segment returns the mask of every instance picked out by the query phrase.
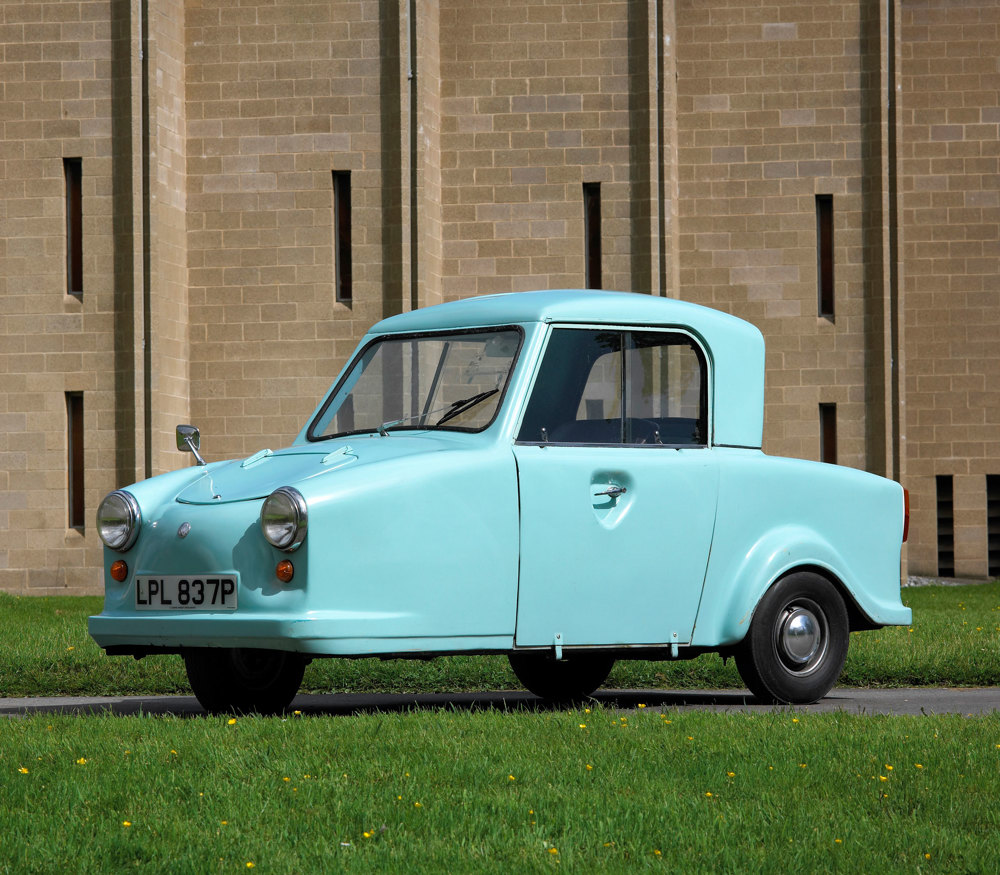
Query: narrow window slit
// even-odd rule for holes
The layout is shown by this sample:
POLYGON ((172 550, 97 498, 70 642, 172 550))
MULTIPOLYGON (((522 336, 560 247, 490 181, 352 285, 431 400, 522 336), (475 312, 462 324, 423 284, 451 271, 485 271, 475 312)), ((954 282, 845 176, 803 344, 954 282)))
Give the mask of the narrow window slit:
POLYGON ((833 319, 835 314, 834 273, 834 228, 833 195, 829 194, 816 195, 817 249, 817 274, 818 308, 819 316, 833 319))
POLYGON ((82 392, 66 392, 67 421, 67 478, 68 500, 68 527, 83 531, 85 524, 84 462, 84 401, 82 392))
POLYGON ((335 295, 338 302, 350 303, 353 299, 352 275, 351 238, 351 171, 332 171, 333 186, 335 286, 335 295))
POLYGON ((986 479, 987 491, 987 519, 988 541, 988 572, 991 577, 1000 577, 1000 475, 987 475, 986 479))
POLYGON ((66 259, 67 293, 81 298, 83 291, 83 262, 82 251, 83 247, 82 206, 82 158, 64 158, 66 230, 66 259))
POLYGON ((594 183, 583 183, 584 211, 585 281, 585 288, 592 289, 602 289, 601 214, 601 185, 598 181, 594 183))
POLYGON ((954 557, 954 520, 953 479, 952 475, 936 475, 937 504, 937 536, 938 558, 938 575, 942 577, 953 577, 955 572, 954 557))
POLYGON ((820 429, 820 461, 831 464, 837 464, 837 427, 836 404, 832 403, 820 403, 819 407, 820 429))

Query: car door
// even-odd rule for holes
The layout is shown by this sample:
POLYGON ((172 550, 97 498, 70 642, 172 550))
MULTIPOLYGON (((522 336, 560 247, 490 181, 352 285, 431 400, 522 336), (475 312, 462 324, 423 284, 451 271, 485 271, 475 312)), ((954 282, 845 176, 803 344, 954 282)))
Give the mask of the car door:
POLYGON ((698 611, 713 532, 718 490, 718 468, 707 442, 709 409, 707 360, 697 341, 682 332, 555 326, 552 331, 513 447, 518 469, 521 550, 515 643, 519 646, 644 645, 689 643, 698 611))

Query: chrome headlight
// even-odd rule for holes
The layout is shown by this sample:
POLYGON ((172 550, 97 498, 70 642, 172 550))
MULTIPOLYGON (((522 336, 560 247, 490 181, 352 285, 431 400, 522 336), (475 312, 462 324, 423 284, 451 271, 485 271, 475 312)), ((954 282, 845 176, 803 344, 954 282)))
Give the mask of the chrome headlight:
POLYGON ((97 527, 100 538, 107 547, 120 552, 127 552, 134 544, 141 526, 141 515, 138 503, 131 494, 123 490, 117 490, 106 496, 99 506, 97 517, 97 527))
POLYGON ((289 552, 298 548, 306 537, 307 521, 307 507, 304 497, 293 487, 281 487, 266 498, 263 504, 261 514, 261 531, 266 540, 274 547, 289 552))

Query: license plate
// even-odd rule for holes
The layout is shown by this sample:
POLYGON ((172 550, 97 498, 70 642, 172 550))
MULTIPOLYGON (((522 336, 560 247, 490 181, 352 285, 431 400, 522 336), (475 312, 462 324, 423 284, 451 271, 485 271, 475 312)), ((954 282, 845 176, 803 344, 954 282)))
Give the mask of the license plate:
POLYGON ((237 609, 237 578, 233 575, 219 575, 153 576, 144 575, 136 577, 135 602, 136 610, 185 610, 232 611, 237 609))

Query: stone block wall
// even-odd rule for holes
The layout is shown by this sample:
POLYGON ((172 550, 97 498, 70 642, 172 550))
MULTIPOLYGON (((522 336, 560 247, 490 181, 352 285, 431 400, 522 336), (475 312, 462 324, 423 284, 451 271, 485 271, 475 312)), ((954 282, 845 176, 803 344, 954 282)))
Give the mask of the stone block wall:
POLYGON ((901 136, 904 256, 906 284, 907 435, 908 483, 914 508, 909 562, 914 573, 938 573, 938 510, 936 476, 953 477, 955 573, 962 576, 986 577, 988 541, 985 476, 1000 473, 1000 320, 1000 65, 1000 6, 944 0, 902 3, 903 128, 901 136))
POLYGON ((91 521, 102 496, 116 487, 191 462, 174 449, 173 426, 187 420, 200 426, 208 459, 236 457, 290 442, 368 327, 385 315, 468 295, 585 285, 588 260, 584 184, 600 185, 601 286, 677 297, 726 310, 759 325, 769 345, 765 449, 816 460, 821 451, 820 405, 836 404, 837 462, 898 478, 912 489, 910 568, 932 574, 950 549, 957 575, 986 576, 990 549, 1000 557, 1000 520, 989 533, 986 477, 1000 474, 1000 355, 993 340, 1000 320, 1000 39, 995 5, 947 0, 895 0, 887 4, 805 0, 676 0, 391 0, 112 0, 105 2, 0 3, 0 589, 19 592, 99 591, 101 551, 91 521), (83 291, 67 294, 65 158, 82 159, 83 291), (85 524, 69 525, 67 393, 83 393, 85 524), (338 300, 333 173, 350 172, 352 297, 338 300), (817 195, 833 198, 834 313, 819 314, 817 195), (938 478, 954 492, 950 504, 938 501, 938 478))

